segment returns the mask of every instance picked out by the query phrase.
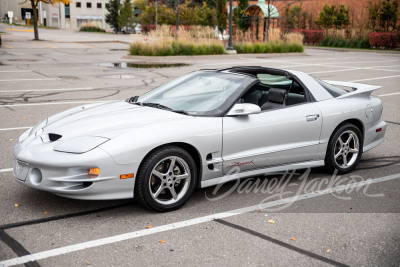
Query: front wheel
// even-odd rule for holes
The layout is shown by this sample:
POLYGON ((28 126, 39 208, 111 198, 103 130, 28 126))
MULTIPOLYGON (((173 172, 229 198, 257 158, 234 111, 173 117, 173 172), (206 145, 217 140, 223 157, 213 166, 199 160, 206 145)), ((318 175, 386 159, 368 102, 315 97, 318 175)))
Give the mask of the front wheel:
POLYGON ((197 176, 196 166, 190 154, 181 148, 173 146, 167 146, 151 153, 143 162, 138 174, 135 189, 135 197, 145 206, 154 210, 163 212, 178 209, 186 203, 196 186, 197 176))
POLYGON ((352 124, 344 124, 336 130, 329 140, 329 142, 325 160, 325 165, 328 171, 331 172, 337 170, 339 174, 342 174, 350 172, 356 167, 361 157, 362 153, 362 135, 360 131, 357 127, 352 124))

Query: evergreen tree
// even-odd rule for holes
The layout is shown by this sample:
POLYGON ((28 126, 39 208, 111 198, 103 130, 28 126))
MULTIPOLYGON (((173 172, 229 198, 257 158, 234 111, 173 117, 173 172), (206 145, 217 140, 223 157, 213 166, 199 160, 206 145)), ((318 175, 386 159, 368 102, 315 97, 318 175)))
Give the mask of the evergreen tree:
POLYGON ((135 25, 134 24, 135 16, 133 8, 131 3, 130 0, 125 0, 123 4, 117 19, 118 20, 118 24, 121 29, 124 27, 126 27, 128 31, 131 29, 133 29, 135 25))
POLYGON ((378 17, 379 13, 380 6, 378 3, 374 3, 370 1, 368 4, 367 8, 368 12, 369 25, 372 29, 374 31, 376 30, 378 17))
POLYGON ((238 7, 234 9, 233 14, 233 18, 235 22, 235 23, 239 28, 241 30, 244 32, 249 28, 250 24, 248 20, 244 18, 244 12, 247 8, 249 5, 249 1, 247 0, 239 0, 238 5, 238 7))
POLYGON ((342 5, 340 5, 338 9, 337 6, 333 5, 329 6, 326 3, 325 5, 321 11, 316 21, 317 25, 318 25, 322 28, 327 29, 334 27, 333 26, 337 29, 339 29, 345 26, 349 25, 349 10, 344 7, 346 6, 342 5))
POLYGON ((217 0, 216 3, 217 19, 217 23, 218 29, 222 34, 225 29, 226 29, 227 25, 227 18, 228 20, 227 11, 227 7, 226 9, 227 4, 227 0, 217 0))
POLYGON ((121 5, 120 2, 120 0, 110 0, 108 6, 106 6, 106 10, 107 9, 109 13, 105 15, 105 21, 113 28, 115 33, 117 33, 121 30, 120 29, 118 21, 119 10, 121 5))
POLYGON ((378 16, 380 24, 381 29, 386 32, 397 29, 396 28, 397 21, 398 15, 398 3, 396 0, 391 3, 390 0, 384 0, 380 9, 379 8, 378 16))

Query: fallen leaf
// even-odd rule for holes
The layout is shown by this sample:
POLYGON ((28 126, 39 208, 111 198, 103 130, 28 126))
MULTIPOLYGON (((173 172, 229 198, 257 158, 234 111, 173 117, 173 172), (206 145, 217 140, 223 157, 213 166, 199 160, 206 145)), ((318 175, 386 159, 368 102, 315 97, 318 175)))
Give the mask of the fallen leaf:
POLYGON ((332 250, 328 248, 326 251, 326 252, 330 252, 332 250))
POLYGON ((15 207, 19 207, 21 205, 17 203, 14 204, 15 207))
POLYGON ((87 265, 92 265, 92 263, 86 260, 85 261, 87 265))
POLYGON ((13 141, 15 139, 10 139, 8 140, 13 141))
POLYGON ((268 223, 275 223, 275 221, 273 220, 268 220, 268 223))
POLYGON ((244 193, 244 191, 239 191, 239 195, 240 194, 244 193))
POLYGON ((146 226, 147 230, 148 229, 152 228, 152 226, 146 226))
POLYGON ((262 212, 264 210, 260 209, 259 208, 258 212, 262 212))
POLYGON ((290 240, 295 241, 296 241, 296 238, 292 237, 291 236, 290 240))
POLYGON ((159 243, 165 243, 165 241, 164 240, 160 240, 159 243))
POLYGON ((348 209, 349 211, 352 210, 352 207, 349 207, 348 209))
POLYGON ((20 118, 23 119, 25 119, 25 117, 20 118))
POLYGON ((46 214, 50 214, 51 213, 47 211, 42 214, 48 215, 46 214))

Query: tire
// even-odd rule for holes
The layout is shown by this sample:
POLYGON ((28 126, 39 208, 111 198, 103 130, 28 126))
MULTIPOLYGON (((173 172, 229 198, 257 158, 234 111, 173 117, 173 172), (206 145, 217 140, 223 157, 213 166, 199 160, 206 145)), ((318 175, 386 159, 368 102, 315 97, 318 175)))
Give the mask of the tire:
POLYGON ((148 208, 161 212, 171 211, 179 208, 186 203, 196 187, 197 179, 197 171, 195 162, 188 152, 181 148, 174 146, 166 146, 155 151, 145 158, 141 165, 137 176, 135 188, 135 198, 143 205, 148 208))
POLYGON ((339 174, 350 173, 356 167, 359 162, 362 155, 362 151, 363 137, 359 128, 352 124, 346 123, 339 127, 332 135, 329 141, 325 159, 325 166, 327 170, 331 173, 335 172, 336 169, 339 174))

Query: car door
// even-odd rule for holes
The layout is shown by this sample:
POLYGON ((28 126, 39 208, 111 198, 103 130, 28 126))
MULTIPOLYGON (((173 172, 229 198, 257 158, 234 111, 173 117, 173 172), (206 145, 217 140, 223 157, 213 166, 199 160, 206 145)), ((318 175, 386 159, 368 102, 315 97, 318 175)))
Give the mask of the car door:
POLYGON ((319 110, 312 102, 266 111, 256 114, 245 116, 223 117, 223 165, 224 173, 229 172, 233 168, 238 166, 241 172, 252 169, 263 168, 279 165, 313 160, 318 147, 322 123, 321 114, 319 110))

